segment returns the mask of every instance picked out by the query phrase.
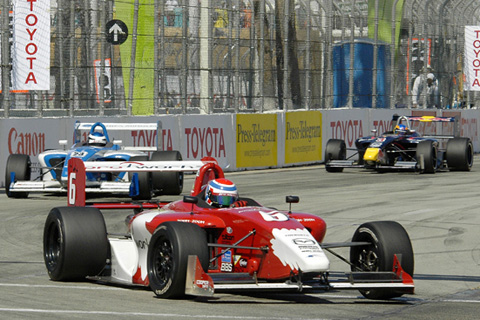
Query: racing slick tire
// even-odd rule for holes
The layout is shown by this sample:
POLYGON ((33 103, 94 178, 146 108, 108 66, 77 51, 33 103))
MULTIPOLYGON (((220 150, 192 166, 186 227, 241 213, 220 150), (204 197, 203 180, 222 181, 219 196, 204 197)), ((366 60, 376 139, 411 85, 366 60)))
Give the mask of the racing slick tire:
MULTIPOLYGON (((132 197, 132 200, 151 200, 152 196, 152 172, 137 172, 138 178, 138 195, 132 197)), ((148 156, 135 156, 131 157, 129 161, 142 161, 140 162, 148 161, 148 156)), ((131 182, 134 172, 129 172, 129 179, 131 182)))
POLYGON ((15 174, 15 180, 24 181, 29 181, 31 177, 31 161, 29 155, 19 154, 11 154, 8 158, 6 163, 5 184, 5 188, 7 196, 11 198, 27 198, 29 194, 28 192, 10 192, 11 177, 11 173, 14 172, 15 174))
POLYGON ((81 280, 87 276, 94 276, 99 274, 103 270, 107 263, 109 247, 105 222, 102 214, 97 208, 79 207, 58 207, 52 209, 49 213, 45 222, 43 238, 43 252, 45 264, 50 278, 56 281, 68 281, 81 280))
POLYGON ((161 298, 175 298, 185 296, 185 289, 186 275, 189 255, 196 255, 205 271, 208 271, 209 259, 209 254, 206 234, 202 228, 195 224, 170 221, 161 224, 153 234, 149 244, 147 262, 147 269, 150 287, 155 294, 161 298))
POLYGON ((446 150, 446 159, 449 170, 454 171, 470 171, 473 165, 474 153, 473 144, 469 138, 454 138, 448 140, 446 150))
POLYGON ((422 157, 423 159, 423 168, 421 168, 421 172, 426 173, 435 173, 438 167, 437 162, 437 149, 433 140, 425 140, 420 142, 419 141, 416 151, 416 157, 417 163, 422 164, 422 157))
POLYGON ((325 168, 327 172, 343 172, 343 168, 331 167, 327 164, 331 160, 346 160, 346 145, 344 140, 338 139, 329 139, 326 146, 325 151, 325 168))
MULTIPOLYGON (((361 246, 353 246, 350 250, 350 261, 352 265, 352 271, 375 272, 391 272, 393 269, 394 255, 396 254, 404 271, 413 277, 414 267, 414 257, 413 250, 410 239, 405 229, 399 223, 392 221, 376 221, 362 224, 356 230, 352 238, 352 242, 369 242, 371 245, 361 246)), ((388 299, 401 296, 405 293, 396 289, 378 288, 380 289, 359 290, 362 295, 369 299, 388 299)))
MULTIPOLYGON (((157 195, 178 195, 182 193, 183 189, 184 176, 183 172, 152 172, 153 189, 157 195)), ((182 154, 178 151, 158 151, 153 153, 151 157, 151 161, 182 161, 182 154)))

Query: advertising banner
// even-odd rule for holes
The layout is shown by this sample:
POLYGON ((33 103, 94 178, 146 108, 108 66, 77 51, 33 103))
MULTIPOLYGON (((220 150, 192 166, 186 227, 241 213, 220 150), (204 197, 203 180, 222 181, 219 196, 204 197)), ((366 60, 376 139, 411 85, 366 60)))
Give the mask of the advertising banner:
POLYGON ((15 0, 13 10, 14 19, 13 38, 13 52, 12 85, 14 90, 50 90, 50 0, 39 0, 35 1, 23 0, 15 0))
POLYGON ((198 115, 191 117, 180 117, 180 130, 181 152, 184 160, 200 160, 204 157, 214 157, 222 168, 226 168, 234 164, 234 146, 232 142, 235 140, 231 115, 198 115), (228 160, 232 158, 232 163, 228 160))
POLYGON ((471 91, 480 91, 480 26, 465 26, 465 33, 464 70, 465 80, 464 89, 471 91))
POLYGON ((277 165, 277 114, 236 114, 236 159, 238 168, 253 167, 268 167, 277 165))
POLYGON ((115 1, 116 13, 116 18, 124 22, 127 27, 131 30, 130 34, 123 44, 119 45, 124 80, 125 96, 132 102, 132 111, 133 115, 149 115, 153 114, 154 84, 154 57, 155 47, 153 33, 154 35, 154 14, 154 0, 146 0, 142 1, 142 5, 138 6, 138 2, 131 0, 115 1), (131 67, 140 70, 134 73, 132 80, 131 67), (136 30, 132 27, 136 25, 136 30))
POLYGON ((290 112, 286 113, 285 130, 285 163, 289 164, 296 163, 316 161, 320 161, 322 156, 322 114, 318 111, 308 111, 304 112, 290 112))

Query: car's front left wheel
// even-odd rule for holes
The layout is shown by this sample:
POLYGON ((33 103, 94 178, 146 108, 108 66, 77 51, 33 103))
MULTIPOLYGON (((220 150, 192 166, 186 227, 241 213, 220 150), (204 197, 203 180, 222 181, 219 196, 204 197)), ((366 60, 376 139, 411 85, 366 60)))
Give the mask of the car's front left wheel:
MULTIPOLYGON (((413 250, 410 239, 405 229, 399 223, 392 221, 376 221, 362 224, 356 230, 352 238, 352 242, 368 242, 370 245, 355 246, 351 247, 350 254, 350 261, 352 265, 352 271, 375 272, 390 272, 393 270, 394 256, 401 258, 401 265, 404 271, 413 277, 414 267, 414 257, 413 250)), ((401 290, 386 288, 379 288, 368 290, 360 290, 361 294, 370 299, 388 299, 401 296, 405 293, 401 290)))

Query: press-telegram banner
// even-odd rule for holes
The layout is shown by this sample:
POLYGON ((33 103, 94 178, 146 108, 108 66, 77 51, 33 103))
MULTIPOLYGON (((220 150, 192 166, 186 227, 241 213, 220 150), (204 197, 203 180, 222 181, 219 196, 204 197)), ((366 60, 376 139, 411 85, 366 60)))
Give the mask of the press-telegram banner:
POLYGON ((50 90, 50 0, 14 0, 13 9, 13 55, 12 82, 13 90, 50 90))
POLYGON ((268 167, 277 165, 277 114, 238 114, 236 117, 236 156, 237 168, 256 167, 268 167))
POLYGON ((464 63, 465 85, 465 90, 474 91, 480 91, 480 26, 465 26, 465 50, 464 55, 465 59, 464 63))
POLYGON ((322 156, 322 114, 318 111, 308 111, 306 112, 290 112, 286 113, 285 130, 285 163, 289 164, 294 163, 299 163, 313 161, 320 161, 322 156))

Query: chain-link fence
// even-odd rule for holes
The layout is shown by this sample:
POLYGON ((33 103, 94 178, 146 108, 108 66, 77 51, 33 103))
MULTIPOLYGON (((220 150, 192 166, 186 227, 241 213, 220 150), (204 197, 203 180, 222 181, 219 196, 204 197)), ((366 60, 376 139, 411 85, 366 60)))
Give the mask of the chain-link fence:
MULTIPOLYGON (((34 116, 137 115, 236 112, 261 112, 277 110, 338 108, 410 108, 416 106, 412 92, 415 77, 433 73, 439 90, 437 108, 478 107, 477 95, 463 90, 464 26, 480 24, 480 1, 470 0, 234 0, 38 0, 34 2, 25 0, 2 0, 1 39, 2 88, 0 117, 34 116), (49 73, 50 81, 49 90, 17 90, 12 87, 12 73, 17 47, 13 37, 16 13, 15 6, 22 2, 32 4, 31 10, 37 10, 42 2, 46 2, 50 13, 50 64, 44 71, 49 73)), ((35 31, 29 31, 30 41, 35 42, 35 31)), ((35 27, 33 19, 26 24, 35 27)))

